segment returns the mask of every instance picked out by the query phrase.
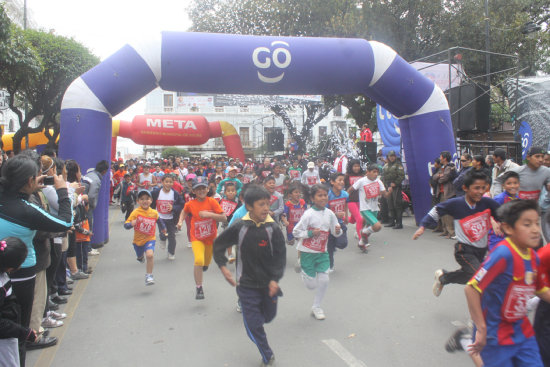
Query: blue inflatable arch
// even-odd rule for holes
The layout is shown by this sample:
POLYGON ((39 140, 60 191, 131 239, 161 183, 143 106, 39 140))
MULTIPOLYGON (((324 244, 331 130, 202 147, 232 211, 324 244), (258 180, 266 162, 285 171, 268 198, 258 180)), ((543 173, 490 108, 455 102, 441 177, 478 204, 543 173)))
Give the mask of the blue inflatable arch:
MULTIPOLYGON (((83 173, 101 160, 110 160, 111 131, 111 117, 119 113, 157 87, 167 90, 202 93, 251 94, 317 94, 326 95, 349 94, 365 94, 398 117, 402 136, 417 221, 429 210, 431 202, 429 179, 429 165, 444 149, 455 154, 455 142, 446 98, 440 89, 431 81, 418 72, 390 48, 378 42, 359 39, 272 37, 176 32, 162 32, 160 38, 134 45, 127 45, 73 82, 64 95, 61 112, 60 157, 76 159, 81 165, 83 173)), ((108 213, 109 177, 104 177, 99 200, 94 216, 92 243, 106 242, 108 238, 108 213)))

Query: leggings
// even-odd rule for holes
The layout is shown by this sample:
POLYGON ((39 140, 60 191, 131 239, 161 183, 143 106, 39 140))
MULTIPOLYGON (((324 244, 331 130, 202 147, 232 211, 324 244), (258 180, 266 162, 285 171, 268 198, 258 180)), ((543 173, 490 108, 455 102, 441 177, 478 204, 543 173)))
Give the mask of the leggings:
POLYGON ((194 266, 208 266, 212 260, 213 250, 213 244, 206 244, 201 241, 192 241, 192 249, 194 256, 194 266))
POLYGON ((355 220, 357 234, 360 239, 361 237, 361 231, 363 227, 364 223, 363 217, 361 216, 359 208, 359 203, 357 202, 349 202, 348 204, 348 208, 351 213, 352 218, 355 220))

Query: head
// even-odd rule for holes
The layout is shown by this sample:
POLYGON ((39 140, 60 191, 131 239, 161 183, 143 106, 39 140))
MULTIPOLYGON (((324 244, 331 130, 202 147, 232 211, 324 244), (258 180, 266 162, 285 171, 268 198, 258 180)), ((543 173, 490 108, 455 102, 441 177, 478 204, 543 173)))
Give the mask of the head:
POLYGON ((487 155, 485 158, 485 162, 487 166, 492 167, 494 164, 494 160, 492 155, 487 155))
POLYGON ((543 148, 537 147, 531 147, 528 152, 527 154, 526 161, 527 159, 527 164, 531 169, 536 170, 540 167, 542 166, 544 159, 544 154, 546 153, 543 148))
POLYGON ((330 178, 330 184, 333 190, 339 191, 343 190, 345 185, 344 181, 345 175, 341 173, 335 172, 337 173, 332 174, 330 178))
POLYGON ((101 175, 105 175, 107 172, 109 168, 109 165, 107 161, 106 160, 102 160, 96 164, 95 170, 101 174, 101 175))
POLYGON ((203 177, 198 177, 193 180, 192 188, 193 194, 195 194, 197 200, 202 201, 207 197, 208 193, 208 185, 206 181, 203 177))
POLYGON ((349 175, 358 176, 363 176, 364 174, 363 170, 361 166, 361 162, 357 159, 351 159, 348 163, 347 171, 349 175))
POLYGON ((308 162, 307 167, 309 171, 313 171, 315 167, 315 163, 313 162, 308 162))
POLYGON ((274 177, 271 175, 270 175, 266 177, 263 183, 267 191, 271 194, 273 194, 275 190, 275 177, 274 177))
POLYGON ((81 180, 81 172, 80 167, 76 161, 74 160, 68 160, 65 162, 65 166, 67 171, 67 181, 72 183, 73 182, 80 182, 81 180))
POLYGON ((289 186, 287 190, 287 194, 288 196, 293 202, 297 202, 301 199, 302 195, 302 189, 303 191, 301 184, 298 182, 294 182, 289 185, 289 186))
POLYGON ((311 199, 314 205, 319 208, 323 208, 327 206, 328 200, 328 189, 325 185, 321 184, 316 184, 311 187, 310 191, 311 199))
POLYGON ((372 181, 376 180, 379 174, 379 168, 377 164, 373 163, 369 163, 369 164, 367 167, 367 169, 366 176, 372 181))
POLYGON ((144 210, 150 209, 149 208, 152 202, 152 198, 151 193, 147 190, 140 190, 138 194, 138 203, 140 207, 144 210))
POLYGON ((502 174, 503 185, 503 189, 507 192, 512 195, 516 195, 518 193, 520 184, 520 180, 519 175, 517 172, 512 171, 508 171, 502 174))
POLYGON ((535 248, 539 246, 541 237, 541 229, 539 221, 540 213, 538 203, 533 200, 515 200, 504 204, 498 209, 497 214, 501 222, 501 227, 503 231, 519 249, 525 250, 529 248, 535 248))
POLYGON ((269 214, 270 208, 270 201, 271 195, 266 189, 256 185, 251 185, 246 188, 244 195, 244 200, 246 208, 249 212, 250 218, 257 222, 264 222, 269 214))
POLYGON ((124 176, 124 180, 127 184, 128 183, 131 181, 131 175, 128 173, 127 172, 124 176))
POLYGON ((388 161, 391 163, 395 162, 397 158, 396 152, 392 150, 388 152, 387 157, 388 161))
POLYGON ((452 157, 451 153, 448 151, 442 151, 440 154, 440 160, 442 165, 446 165, 451 161, 452 157))
POLYGON ((233 166, 231 166, 228 171, 228 177, 231 178, 235 178, 237 173, 237 168, 233 166))
POLYGON ((543 161, 543 165, 547 167, 550 167, 550 153, 546 152, 548 153, 545 153, 543 161))
POLYGON ((237 188, 235 182, 227 182, 225 186, 224 195, 225 193, 226 198, 230 200, 234 200, 237 195, 237 188))
POLYGON ((2 175, 0 179, 0 185, 3 192, 13 194, 19 192, 25 193, 30 195, 38 188, 36 181, 37 174, 39 173, 39 168, 36 161, 33 159, 24 155, 17 155, 5 162, 2 166, 2 175))
POLYGON ((6 237, 0 241, 0 273, 9 273, 20 268, 21 265, 24 261, 27 256, 28 251, 26 246, 23 241, 18 238, 14 237, 6 237))
POLYGON ((475 155, 473 158, 472 162, 472 166, 476 169, 478 170, 483 168, 487 166, 486 165, 484 157, 481 155, 475 155))
POLYGON ((460 162, 462 167, 470 167, 472 164, 472 157, 469 153, 465 153, 461 155, 460 162))
POLYGON ((493 153, 493 160, 495 164, 499 166, 503 164, 506 159, 506 152, 504 149, 500 148, 496 148, 493 153))
POLYGON ((490 181, 490 179, 486 174, 481 171, 471 170, 465 176, 463 183, 463 189, 465 193, 466 198, 471 202, 479 202, 484 193, 485 193, 490 181))
POLYGON ((162 177, 162 187, 165 192, 169 192, 172 188, 174 183, 174 179, 172 175, 171 174, 167 174, 162 177))

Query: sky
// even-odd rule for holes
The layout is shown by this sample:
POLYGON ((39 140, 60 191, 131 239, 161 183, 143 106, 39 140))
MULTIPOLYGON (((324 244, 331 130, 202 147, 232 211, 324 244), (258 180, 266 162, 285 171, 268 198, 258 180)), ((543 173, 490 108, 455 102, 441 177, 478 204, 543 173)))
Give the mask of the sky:
MULTIPOLYGON (((73 0, 27 0, 27 7, 30 17, 39 28, 48 31, 53 29, 56 34, 73 38, 88 48, 94 54, 102 60, 108 57, 127 44, 144 37, 158 34, 162 31, 187 31, 191 25, 186 10, 192 0, 157 0, 153 1, 135 0, 95 0, 91 1, 73 0)), ((145 103, 143 98, 115 117, 127 120, 132 120, 134 116, 144 113, 145 103)))

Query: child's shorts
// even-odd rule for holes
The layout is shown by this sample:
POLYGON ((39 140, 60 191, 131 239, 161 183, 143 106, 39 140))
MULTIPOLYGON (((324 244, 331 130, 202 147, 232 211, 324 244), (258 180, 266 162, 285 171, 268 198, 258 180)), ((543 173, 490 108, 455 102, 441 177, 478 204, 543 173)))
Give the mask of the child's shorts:
POLYGON ((135 244, 133 244, 136 255, 139 258, 141 258, 147 250, 153 250, 154 253, 155 247, 155 240, 151 240, 153 241, 149 241, 142 246, 139 246, 135 244))
POLYGON ((496 346, 487 344, 481 352, 481 356, 485 367, 543 367, 539 349, 535 337, 530 337, 521 344, 509 345, 500 345, 496 346))
POLYGON ((378 223, 378 218, 377 220, 378 212, 379 211, 364 210, 360 212, 362 216, 366 223, 367 224, 371 226, 377 223, 378 223))
POLYGON ((316 277, 316 273, 324 273, 329 271, 330 265, 329 255, 327 252, 321 253, 316 253, 300 252, 300 263, 302 270, 307 276, 312 277, 316 277))

